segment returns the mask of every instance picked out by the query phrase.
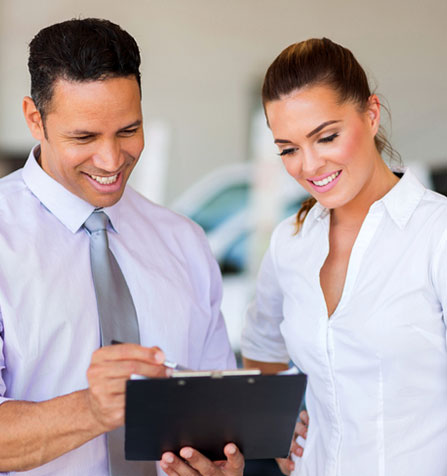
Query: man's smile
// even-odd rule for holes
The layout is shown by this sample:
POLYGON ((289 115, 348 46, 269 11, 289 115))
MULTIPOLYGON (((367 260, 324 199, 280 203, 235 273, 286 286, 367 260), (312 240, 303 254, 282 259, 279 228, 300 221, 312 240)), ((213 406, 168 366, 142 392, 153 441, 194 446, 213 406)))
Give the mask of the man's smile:
POLYGON ((108 185, 113 183, 117 180, 119 173, 111 176, 100 176, 88 174, 87 175, 95 180, 99 183, 104 185, 108 185))

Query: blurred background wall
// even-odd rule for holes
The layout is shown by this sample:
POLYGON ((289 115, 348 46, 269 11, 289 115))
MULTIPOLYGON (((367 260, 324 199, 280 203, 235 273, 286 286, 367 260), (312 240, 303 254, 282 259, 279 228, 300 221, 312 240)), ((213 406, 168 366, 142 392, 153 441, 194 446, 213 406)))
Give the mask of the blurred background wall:
MULTIPOLYGON (((0 157, 25 157, 33 141, 22 118, 21 100, 29 91, 27 68, 27 45, 37 31, 46 25, 69 18, 94 16, 107 18, 120 24, 136 38, 142 51, 143 107, 148 127, 155 130, 155 147, 162 156, 166 184, 162 198, 168 204, 201 176, 221 165, 244 161, 250 157, 250 117, 258 99, 261 80, 267 67, 278 53, 289 44, 310 37, 327 36, 350 48, 369 72, 372 82, 389 103, 393 118, 392 141, 407 163, 440 164, 446 159, 445 137, 447 130, 447 2, 443 0, 401 0, 368 2, 363 0, 319 1, 289 0, 105 0, 39 0, 0 0, 0 157)), ((147 139, 148 152, 152 144, 150 135, 147 139)))
POLYGON ((233 347, 237 353, 245 308, 253 295, 254 277, 274 224, 283 217, 294 213, 304 195, 292 178, 287 182, 260 109, 260 88, 265 70, 282 49, 292 43, 311 37, 326 36, 350 48, 369 74, 373 88, 386 100, 392 114, 391 142, 427 185, 447 194, 446 151, 447 119, 447 2, 443 0, 377 0, 373 2, 361 0, 129 0, 39 0, 0 0, 0 176, 24 162, 33 143, 22 116, 21 105, 23 96, 28 94, 27 45, 40 29, 50 24, 75 17, 103 17, 118 23, 136 38, 142 53, 143 110, 145 118, 146 149, 130 180, 140 192, 189 216, 203 226, 224 275, 223 309, 233 347))

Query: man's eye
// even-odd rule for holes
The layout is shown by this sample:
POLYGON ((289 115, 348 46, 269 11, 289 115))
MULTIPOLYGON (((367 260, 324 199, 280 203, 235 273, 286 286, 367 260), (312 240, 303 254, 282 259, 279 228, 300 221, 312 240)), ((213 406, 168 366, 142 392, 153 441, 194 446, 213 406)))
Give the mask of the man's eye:
POLYGON ((91 135, 88 135, 84 136, 79 136, 75 137, 75 141, 76 140, 80 142, 85 142, 90 140, 94 137, 91 135))
POLYGON ((320 138, 318 142, 322 143, 326 143, 331 142, 340 134, 337 133, 335 133, 331 135, 326 137, 320 138))
POLYGON ((133 135, 137 132, 138 128, 134 128, 136 129, 129 129, 121 131, 120 134, 123 135, 128 136, 133 135))
POLYGON ((292 154, 298 149, 296 148, 289 148, 281 151, 278 155, 282 157, 286 156, 287 155, 292 154))

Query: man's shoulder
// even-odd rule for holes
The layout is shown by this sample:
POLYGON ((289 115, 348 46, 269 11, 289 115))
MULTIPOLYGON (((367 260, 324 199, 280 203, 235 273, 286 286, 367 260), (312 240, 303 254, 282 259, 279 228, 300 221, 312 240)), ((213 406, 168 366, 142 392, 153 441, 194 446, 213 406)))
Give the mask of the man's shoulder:
POLYGON ((0 178, 0 207, 10 206, 15 204, 18 195, 26 191, 27 189, 26 185, 22 177, 22 169, 19 169, 6 176, 0 178))

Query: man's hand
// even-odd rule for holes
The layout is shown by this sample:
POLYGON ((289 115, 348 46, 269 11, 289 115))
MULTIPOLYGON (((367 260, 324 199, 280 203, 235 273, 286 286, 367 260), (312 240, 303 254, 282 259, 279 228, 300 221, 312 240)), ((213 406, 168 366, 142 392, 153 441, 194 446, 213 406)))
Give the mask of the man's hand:
POLYGON ((120 345, 105 346, 94 352, 87 373, 89 385, 87 392, 87 398, 90 409, 94 417, 101 425, 104 431, 110 431, 124 424, 125 402, 125 382, 129 379, 131 374, 138 374, 150 377, 166 377, 168 370, 162 365, 165 359, 163 352, 157 347, 148 348, 135 344, 118 344, 120 345))
MULTIPOLYGON (((296 439, 300 436, 304 439, 306 439, 309 420, 308 412, 304 410, 299 414, 299 420, 296 425, 289 454, 292 455, 293 454, 299 457, 302 457, 304 449, 297 443, 296 439)), ((276 459, 276 460, 281 471, 284 475, 289 475, 294 470, 295 464, 289 455, 289 458, 280 458, 276 459)))
POLYGON ((189 447, 182 448, 180 452, 181 459, 170 452, 164 453, 160 463, 162 469, 170 476, 243 476, 244 460, 243 456, 238 449, 232 442, 225 446, 224 451, 227 460, 213 462, 208 459, 197 451, 189 447))

